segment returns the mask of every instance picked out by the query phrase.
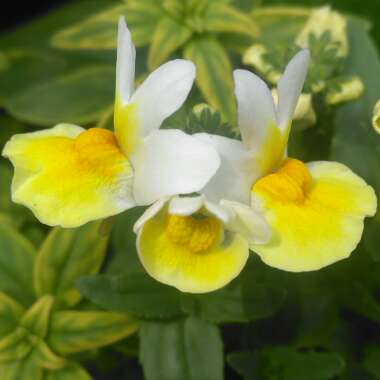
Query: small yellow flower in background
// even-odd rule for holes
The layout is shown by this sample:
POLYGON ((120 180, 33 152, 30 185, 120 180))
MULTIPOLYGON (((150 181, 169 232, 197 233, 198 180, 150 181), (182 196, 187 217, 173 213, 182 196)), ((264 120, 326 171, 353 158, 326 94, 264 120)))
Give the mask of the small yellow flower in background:
POLYGON ((22 204, 30 208, 41 222, 52 226, 77 227, 89 221, 114 215, 134 206, 151 204, 162 197, 183 193, 191 193, 201 189, 218 168, 220 161, 215 149, 178 130, 158 130, 163 120, 177 110, 184 102, 192 86, 195 76, 195 67, 191 62, 183 60, 170 61, 151 73, 138 89, 134 92, 135 48, 124 20, 120 17, 118 40, 115 112, 115 134, 105 129, 91 128, 87 130, 75 125, 60 124, 48 130, 16 135, 4 146, 3 155, 11 160, 15 170, 12 186, 12 198, 14 202, 22 204))
POLYGON ((359 77, 350 78, 339 84, 339 89, 332 89, 327 92, 326 97, 326 103, 332 105, 350 101, 354 100, 358 98, 363 94, 364 90, 364 85, 359 77))
POLYGON ((372 120, 372 124, 375 131, 380 134, 380 100, 378 100, 374 107, 372 120))
POLYGON ((243 142, 256 158, 257 166, 260 171, 258 179, 251 188, 251 207, 264 213, 267 221, 272 229, 272 236, 269 243, 261 245, 251 244, 250 248, 258 254, 267 265, 294 272, 316 270, 349 256, 360 240, 363 232, 363 221, 366 216, 373 216, 376 211, 377 202, 374 190, 348 168, 340 163, 323 161, 307 163, 286 156, 286 148, 293 114, 306 74, 309 57, 308 51, 301 51, 288 64, 278 86, 279 104, 275 107, 270 90, 260 78, 246 70, 236 70, 234 74, 239 121, 243 142))
POLYGON ((346 18, 338 12, 331 10, 331 6, 325 6, 312 10, 312 11, 305 25, 296 38, 296 44, 302 48, 308 48, 309 36, 313 33, 317 38, 327 31, 329 31, 331 35, 331 41, 337 45, 338 51, 338 55, 342 57, 346 56, 348 52, 347 23, 346 18))
POLYGON ((147 272, 158 281, 176 287, 183 292, 200 293, 208 292, 221 288, 235 278, 244 267, 249 255, 249 238, 251 243, 261 244, 267 242, 270 237, 270 230, 264 218, 244 204, 235 203, 237 207, 244 209, 249 217, 249 222, 245 222, 235 213, 230 212, 223 203, 219 205, 210 201, 203 195, 182 197, 178 196, 158 201, 147 210, 137 222, 134 229, 138 236, 137 241, 137 248, 140 259, 147 272))

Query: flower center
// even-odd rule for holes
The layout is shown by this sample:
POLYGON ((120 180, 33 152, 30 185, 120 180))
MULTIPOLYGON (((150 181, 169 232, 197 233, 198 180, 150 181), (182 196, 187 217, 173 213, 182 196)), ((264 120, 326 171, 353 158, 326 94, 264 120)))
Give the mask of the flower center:
POLYGON ((199 253, 204 252, 210 248, 219 238, 222 232, 222 223, 214 217, 206 216, 197 217, 191 216, 185 216, 169 215, 166 230, 166 234, 173 243, 187 248, 194 253, 199 253))
POLYGON ((255 192, 263 193, 277 200, 284 202, 292 202, 299 203, 304 201, 310 187, 311 181, 311 176, 309 171, 303 162, 295 159, 286 159, 280 169, 275 173, 267 175, 256 182, 253 186, 252 190, 255 192))

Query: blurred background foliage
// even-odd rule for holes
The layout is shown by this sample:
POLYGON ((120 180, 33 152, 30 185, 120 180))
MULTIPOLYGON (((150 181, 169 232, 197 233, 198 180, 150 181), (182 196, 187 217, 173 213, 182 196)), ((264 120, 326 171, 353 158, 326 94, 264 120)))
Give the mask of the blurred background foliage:
MULTIPOLYGON (((363 240, 350 258, 318 272, 291 274, 267 267, 253 254, 242 274, 225 288, 207 295, 188 295, 158 283, 146 275, 137 258, 132 225, 143 210, 137 207, 113 219, 72 230, 49 229, 39 224, 28 210, 10 202, 11 166, 1 159, 0 167, 0 380, 86 380, 91 379, 204 380, 239 379, 252 380, 375 380, 380 378, 380 215, 367 222, 363 240)), ((326 1, 236 0, 77 0, 29 6, 36 12, 38 7, 47 14, 30 17, 12 30, 5 30, 0 37, 0 148, 12 134, 50 127, 59 121, 112 129, 115 65, 116 25, 120 14, 125 15, 138 49, 137 74, 138 82, 162 62, 174 57, 185 57, 194 61, 198 69, 198 80, 185 107, 168 119, 163 127, 183 129, 190 133, 202 130, 237 137, 236 114, 231 76, 232 68, 245 67, 257 72, 274 86, 288 58, 298 49, 312 10, 326 1)), ((290 154, 305 161, 333 159, 346 163, 380 192, 380 139, 371 126, 372 109, 380 94, 380 24, 377 20, 378 1, 335 0, 328 3, 341 14, 334 22, 317 22, 317 29, 302 40, 311 50, 313 58, 290 140, 290 154), (344 26, 336 37, 335 31, 342 21, 344 26)), ((5 20, 4 30, 11 26, 11 20, 5 20)))

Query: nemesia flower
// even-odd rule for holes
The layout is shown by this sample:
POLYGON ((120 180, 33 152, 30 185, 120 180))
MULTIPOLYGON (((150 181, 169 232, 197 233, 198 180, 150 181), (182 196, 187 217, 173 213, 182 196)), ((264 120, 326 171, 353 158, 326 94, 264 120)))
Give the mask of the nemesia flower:
POLYGON ((244 267, 249 255, 249 243, 260 244, 267 242, 270 237, 270 230, 264 218, 248 206, 237 202, 233 202, 234 206, 240 209, 239 215, 223 205, 212 202, 202 194, 194 196, 178 196, 159 200, 149 208, 136 223, 134 229, 137 234, 137 248, 140 260, 144 267, 151 276, 160 282, 176 287, 183 292, 198 293, 208 292, 221 288, 235 278, 244 267))
MULTIPOLYGON (((252 208, 262 212, 271 228, 271 238, 267 244, 250 244, 250 248, 258 254, 267 265, 293 272, 316 270, 349 256, 361 239, 364 217, 375 215, 377 204, 376 196, 373 189, 347 167, 340 163, 323 161, 304 163, 296 159, 286 157, 286 148, 293 114, 305 79, 309 57, 309 51, 305 50, 297 54, 289 63, 278 85, 278 107, 274 104, 271 92, 265 83, 255 75, 245 70, 234 71, 235 90, 238 106, 238 116, 242 139, 240 156, 244 157, 243 146, 256 163, 247 164, 246 158, 242 159, 227 146, 236 146, 236 141, 214 136, 207 136, 208 140, 215 146, 222 156, 222 165, 203 191, 207 194, 214 192, 221 198, 225 196, 222 190, 225 185, 232 182, 236 184, 235 194, 250 185, 250 201, 252 208), (255 176, 248 178, 252 167, 256 168, 255 176), (220 142, 223 142, 223 148, 219 149, 220 142)), ((241 214, 239 208, 232 207, 236 213, 241 214)), ((239 197, 248 197, 245 190, 239 197)))
POLYGON ((163 120, 178 109, 184 102, 192 86, 195 76, 195 67, 190 61, 174 60, 164 64, 150 74, 138 89, 134 92, 135 48, 124 20, 120 18, 119 25, 116 78, 115 123, 115 133, 104 129, 96 128, 85 129, 75 125, 61 124, 46 130, 13 136, 4 148, 3 155, 11 160, 15 170, 12 186, 12 200, 30 208, 41 222, 51 226, 76 227, 92 220, 109 217, 137 205, 147 205, 162 197, 183 193, 191 193, 201 189, 218 168, 220 159, 213 148, 178 130, 158 130, 163 120))

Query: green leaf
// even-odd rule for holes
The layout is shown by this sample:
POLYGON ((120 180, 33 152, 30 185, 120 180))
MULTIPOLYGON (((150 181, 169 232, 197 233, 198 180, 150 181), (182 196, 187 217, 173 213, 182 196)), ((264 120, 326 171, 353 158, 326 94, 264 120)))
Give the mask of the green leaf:
MULTIPOLYGON (((380 136, 373 131, 371 124, 373 106, 380 97, 380 61, 376 47, 368 34, 365 23, 355 20, 350 20, 348 26, 350 49, 342 75, 358 75, 363 82, 365 89, 364 93, 357 101, 348 103, 340 107, 336 113, 335 128, 335 134, 332 142, 331 153, 331 158, 347 165, 356 173, 361 176, 373 186, 378 194, 380 190, 380 136)), ((380 261, 380 235, 378 231, 380 224, 380 213, 378 212, 377 217, 369 222, 369 233, 364 235, 366 247, 376 261, 380 261)))
POLYGON ((283 303, 286 294, 285 290, 271 285, 256 283, 252 280, 252 276, 247 275, 234 281, 229 285, 212 293, 200 295, 182 295, 182 306, 184 311, 197 316, 202 319, 214 322, 222 323, 235 322, 245 322, 268 317, 275 313, 283 303))
POLYGON ((45 82, 62 72, 67 62, 61 57, 56 54, 49 52, 44 52, 37 50, 15 50, 8 53, 9 66, 6 70, 0 71, 0 80, 1 84, 0 91, 0 103, 6 105, 10 100, 18 95, 22 95, 27 89, 45 82))
POLYGON ((148 60, 148 65, 150 69, 154 69, 162 63, 177 49, 185 44, 187 40, 191 37, 192 33, 191 29, 186 26, 181 24, 172 18, 167 16, 162 18, 158 24, 153 36, 149 51, 148 60))
POLYGON ((54 124, 62 122, 82 124, 87 124, 99 119, 108 108, 112 105, 114 98, 114 70, 113 66, 107 65, 100 65, 96 66, 90 66, 74 70, 67 74, 63 74, 51 80, 36 86, 26 89, 23 93, 11 98, 6 102, 6 106, 9 112, 15 117, 30 123, 45 126, 50 126, 54 124))
POLYGON ((0 291, 4 292, 22 304, 28 306, 32 303, 34 298, 32 282, 32 271, 34 260, 36 253, 30 242, 25 239, 21 235, 11 228, 5 225, 0 225, 0 291))
POLYGON ((296 37, 299 32, 304 25, 309 15, 310 11, 308 8, 293 6, 266 6, 264 7, 259 7, 254 9, 252 13, 252 19, 258 27, 260 31, 259 42, 266 44, 284 44, 288 45, 293 44, 296 37))
POLYGON ((139 260, 136 248, 136 236, 133 231, 133 227, 135 223, 145 210, 145 207, 136 207, 120 214, 115 219, 115 223, 112 231, 111 242, 113 255, 107 268, 107 273, 110 274, 115 275, 140 272, 145 274, 145 270, 142 266, 139 260))
POLYGON ((235 101, 233 93, 232 68, 228 55, 222 45, 212 36, 204 36, 192 39, 185 48, 184 52, 185 58, 194 62, 197 68, 197 84, 208 103, 219 111, 223 117, 232 125, 236 125, 236 112, 235 101))
POLYGON ((194 318, 187 318, 189 319, 169 322, 144 322, 141 329, 140 334, 141 343, 140 348, 140 360, 143 366, 145 376, 147 380, 223 380, 223 345, 218 328, 214 325, 204 321, 194 318))
POLYGON ((2 50, 18 48, 24 48, 25 46, 32 47, 46 48, 53 33, 57 30, 87 18, 92 14, 108 8, 111 2, 108 0, 92 0, 90 1, 81 1, 68 3, 64 6, 58 7, 47 12, 45 16, 37 18, 32 21, 20 26, 9 33, 3 34, 0 38, 0 47, 2 50))
POLYGON ((149 43, 154 35, 158 23, 160 19, 164 14, 161 6, 157 0, 128 0, 125 16, 129 27, 131 31, 134 44, 138 47, 149 43))
POLYGON ((345 367, 345 363, 342 357, 336 353, 332 352, 298 351, 289 347, 275 347, 268 348, 254 352, 243 352, 230 354, 227 358, 229 364, 246 380, 263 380, 270 379, 293 380, 326 380, 334 378, 343 371, 345 367))
POLYGON ((102 264, 105 257, 108 240, 107 236, 102 236, 99 230, 101 222, 93 222, 76 229, 67 229, 55 228, 51 231, 41 247, 36 258, 34 283, 36 292, 39 296, 46 294, 53 294, 56 298, 58 307, 72 307, 81 300, 81 296, 75 287, 74 283, 77 278, 83 275, 94 274, 98 272, 102 264))
MULTIPOLYGON (((7 220, 7 225, 20 229, 26 222, 30 222, 35 220, 33 214, 25 207, 12 202, 11 197, 11 184, 13 175, 13 171, 11 168, 11 166, 4 162, 0 162, 0 176, 1 180, 0 193, 0 212, 4 215, 7 220)), ((19 132, 16 128, 14 129, 12 134, 19 132)), ((14 123, 9 123, 12 127, 16 127, 14 123)), ((0 129, 4 126, 0 124, 0 129)), ((1 124, 1 118, 0 121, 1 124)))
POLYGON ((0 372, 1 380, 43 380, 43 370, 33 359, 33 354, 22 360, 13 361, 5 364, 0 364, 0 372))
POLYGON ((45 380, 92 380, 92 378, 86 370, 78 364, 74 363, 60 370, 54 371, 47 371, 45 375, 45 380))
POLYGON ((213 32, 224 32, 244 34, 256 38, 259 32, 258 28, 251 17, 229 5, 217 2, 213 2, 207 9, 204 20, 206 30, 213 32))
POLYGON ((127 12, 126 5, 118 5, 94 15, 87 19, 57 32, 51 39, 52 46, 63 49, 85 49, 95 50, 102 49, 114 49, 117 45, 117 27, 119 17, 127 12))
POLYGON ((377 380, 380 379, 380 347, 376 346, 372 346, 368 348, 367 349, 365 353, 364 364, 365 369, 370 373, 373 378, 377 380))
POLYGON ((63 311, 54 313, 51 322, 51 329, 47 340, 50 347, 59 354, 66 355, 100 347, 111 344, 132 334, 138 329, 138 323, 126 314, 98 311, 94 312, 90 311, 63 311))
POLYGON ((20 319, 24 312, 24 308, 19 304, 11 298, 4 293, 0 293, 0 338, 5 337, 3 336, 10 334, 14 330, 15 330, 17 326, 20 319))
POLYGON ((179 292, 173 288, 162 284, 154 280, 144 273, 131 273, 126 275, 114 276, 110 276, 104 275, 83 277, 78 280, 78 287, 82 294, 89 298, 92 302, 101 307, 109 310, 127 312, 138 317, 145 318, 167 318, 181 315, 180 300, 179 292))
POLYGON ((36 302, 25 314, 20 321, 20 325, 28 330, 32 334, 42 338, 42 339, 46 337, 48 331, 51 312, 54 302, 54 298, 49 295, 45 295, 36 302))

